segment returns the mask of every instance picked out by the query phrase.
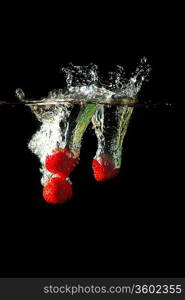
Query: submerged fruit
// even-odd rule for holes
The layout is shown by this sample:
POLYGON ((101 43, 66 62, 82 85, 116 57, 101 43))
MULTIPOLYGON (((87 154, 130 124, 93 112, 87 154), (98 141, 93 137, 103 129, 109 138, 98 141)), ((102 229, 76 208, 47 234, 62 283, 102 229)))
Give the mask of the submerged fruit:
POLYGON ((69 175, 73 170, 77 164, 79 160, 79 158, 75 156, 75 153, 71 150, 66 148, 64 149, 59 149, 53 150, 52 154, 51 154, 46 157, 45 166, 50 173, 56 174, 64 178, 68 177, 69 175))
POLYGON ((114 162, 110 159, 106 158, 103 156, 100 157, 96 159, 93 159, 92 166, 94 174, 95 179, 98 181, 105 181, 113 178, 117 176, 120 170, 119 168, 115 168, 115 166, 114 162))
POLYGON ((73 193, 72 188, 72 184, 68 181, 64 179, 64 180, 59 177, 55 177, 51 179, 50 179, 44 187, 43 190, 43 196, 46 202, 53 204, 60 204, 65 202, 71 198, 73 193))

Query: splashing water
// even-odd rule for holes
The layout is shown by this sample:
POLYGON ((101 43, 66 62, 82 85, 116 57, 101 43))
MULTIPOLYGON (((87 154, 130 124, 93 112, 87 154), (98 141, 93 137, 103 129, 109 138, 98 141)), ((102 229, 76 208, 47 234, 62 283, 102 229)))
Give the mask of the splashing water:
POLYGON ((146 57, 142 58, 135 71, 132 73, 130 78, 126 78, 125 71, 123 67, 118 65, 114 72, 109 72, 109 83, 104 83, 100 76, 98 72, 98 66, 93 64, 89 64, 88 66, 75 66, 69 63, 69 67, 61 68, 65 75, 66 81, 66 90, 59 89, 49 92, 48 99, 56 99, 65 101, 70 100, 93 100, 98 103, 102 100, 111 101, 111 102, 115 99, 123 97, 124 98, 131 98, 135 99, 141 89, 144 82, 148 81, 151 68, 147 61, 146 57))
POLYGON ((113 90, 114 93, 113 98, 127 97, 128 98, 136 98, 142 87, 143 83, 148 81, 151 70, 151 66, 147 62, 147 61, 146 57, 143 57, 140 61, 140 62, 136 68, 136 70, 131 74, 130 78, 126 78, 126 73, 123 67, 118 65, 116 67, 116 71, 114 72, 109 72, 109 80, 110 84, 109 85, 109 89, 113 90))
POLYGON ((128 80, 123 67, 117 66, 115 71, 109 73, 109 83, 104 83, 98 72, 98 67, 93 64, 86 66, 75 66, 72 64, 65 68, 61 68, 66 80, 66 88, 50 91, 47 98, 42 99, 36 103, 31 105, 26 103, 24 99, 24 94, 20 89, 16 91, 19 100, 25 102, 31 109, 37 118, 41 123, 41 127, 33 136, 28 146, 30 150, 39 157, 41 164, 41 170, 42 175, 41 182, 44 187, 44 197, 46 201, 54 203, 62 202, 66 199, 70 198, 72 194, 71 190, 72 186, 68 177, 78 162, 79 161, 82 138, 87 127, 92 120, 98 143, 97 151, 92 163, 95 179, 99 181, 107 180, 117 175, 121 165, 122 149, 122 145, 133 109, 129 104, 134 104, 144 82, 148 80, 151 69, 144 56, 141 60, 135 71, 128 80), (69 185, 70 192, 61 201, 61 190, 62 182, 66 184, 66 179, 69 185), (55 185, 58 179, 60 182, 60 189, 55 185), (119 107, 120 102, 124 102, 125 106, 119 107), (101 105, 102 101, 109 105, 101 105), (112 103, 117 104, 113 108, 112 103))
POLYGON ((38 106, 31 107, 32 111, 34 112, 38 119, 42 124, 40 130, 35 133, 32 138, 28 145, 29 149, 39 157, 42 166, 40 170, 43 175, 40 182, 44 185, 53 175, 45 169, 45 160, 47 155, 51 153, 53 149, 61 148, 65 148, 67 143, 67 134, 69 126, 69 121, 70 113, 72 109, 72 104, 66 104, 60 106, 54 105, 50 107, 45 106, 38 110, 38 106))

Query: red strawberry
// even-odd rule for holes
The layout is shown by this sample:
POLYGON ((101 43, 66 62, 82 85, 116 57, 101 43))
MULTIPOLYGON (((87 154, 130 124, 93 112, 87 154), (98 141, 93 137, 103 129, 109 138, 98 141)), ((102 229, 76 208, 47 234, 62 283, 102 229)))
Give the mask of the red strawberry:
POLYGON ((46 158, 45 165, 48 171, 55 174, 59 175, 63 178, 65 178, 69 176, 69 175, 73 170, 77 164, 79 160, 80 159, 76 157, 74 152, 71 150, 66 148, 64 149, 55 149, 52 154, 47 156, 46 158))
POLYGON ((64 180, 59 177, 53 177, 55 178, 51 178, 44 187, 43 190, 43 196, 46 202, 53 204, 58 204, 66 202, 67 200, 71 198, 73 193, 72 188, 72 184, 68 181, 64 180))
POLYGON ((102 156, 97 159, 93 159, 92 166, 94 174, 95 179, 98 181, 105 181, 113 178, 117 176, 120 170, 119 168, 115 168, 115 166, 114 162, 110 159, 108 159, 103 156, 102 156))

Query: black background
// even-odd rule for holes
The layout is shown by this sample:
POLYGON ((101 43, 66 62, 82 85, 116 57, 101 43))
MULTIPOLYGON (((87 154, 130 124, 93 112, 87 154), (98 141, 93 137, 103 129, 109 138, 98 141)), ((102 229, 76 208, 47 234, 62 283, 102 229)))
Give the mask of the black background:
POLYGON ((0 152, 1 161, 0 228, 1 235, 0 262, 0 276, 7 276, 132 276, 184 276, 183 215, 183 181, 181 173, 184 156, 182 155, 183 127, 183 63, 182 34, 180 8, 153 6, 122 8, 112 4, 107 4, 102 8, 91 4, 83 10, 72 5, 67 8, 49 8, 49 12, 45 12, 45 7, 26 7, 17 14, 12 7, 5 11, 5 19, 1 28, 0 73, 1 80, 0 99, 13 101, 15 89, 19 87, 23 89, 27 98, 39 98, 47 95, 51 89, 64 87, 64 80, 60 72, 61 66, 66 65, 71 61, 75 64, 88 64, 92 62, 98 65, 101 73, 105 74, 117 64, 123 65, 128 72, 133 71, 141 57, 146 56, 152 67, 151 81, 146 83, 140 94, 140 99, 173 103, 171 107, 145 108, 136 108, 124 142, 122 170, 118 178, 106 183, 97 183, 92 176, 91 162, 96 150, 96 137, 89 128, 84 136, 80 164, 71 176, 74 189, 74 197, 63 206, 51 206, 45 203, 42 197, 42 187, 40 183, 39 160, 27 148, 27 144, 39 125, 27 107, 20 106, 12 107, 0 106, 1 145, 0 152))

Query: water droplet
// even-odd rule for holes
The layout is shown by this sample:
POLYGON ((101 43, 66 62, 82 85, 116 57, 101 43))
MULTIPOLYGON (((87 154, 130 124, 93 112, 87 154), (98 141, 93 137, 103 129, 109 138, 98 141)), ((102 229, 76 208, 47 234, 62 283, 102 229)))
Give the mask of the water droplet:
POLYGON ((21 101, 22 100, 24 100, 25 96, 25 95, 22 89, 21 88, 17 88, 15 92, 16 97, 21 101))

